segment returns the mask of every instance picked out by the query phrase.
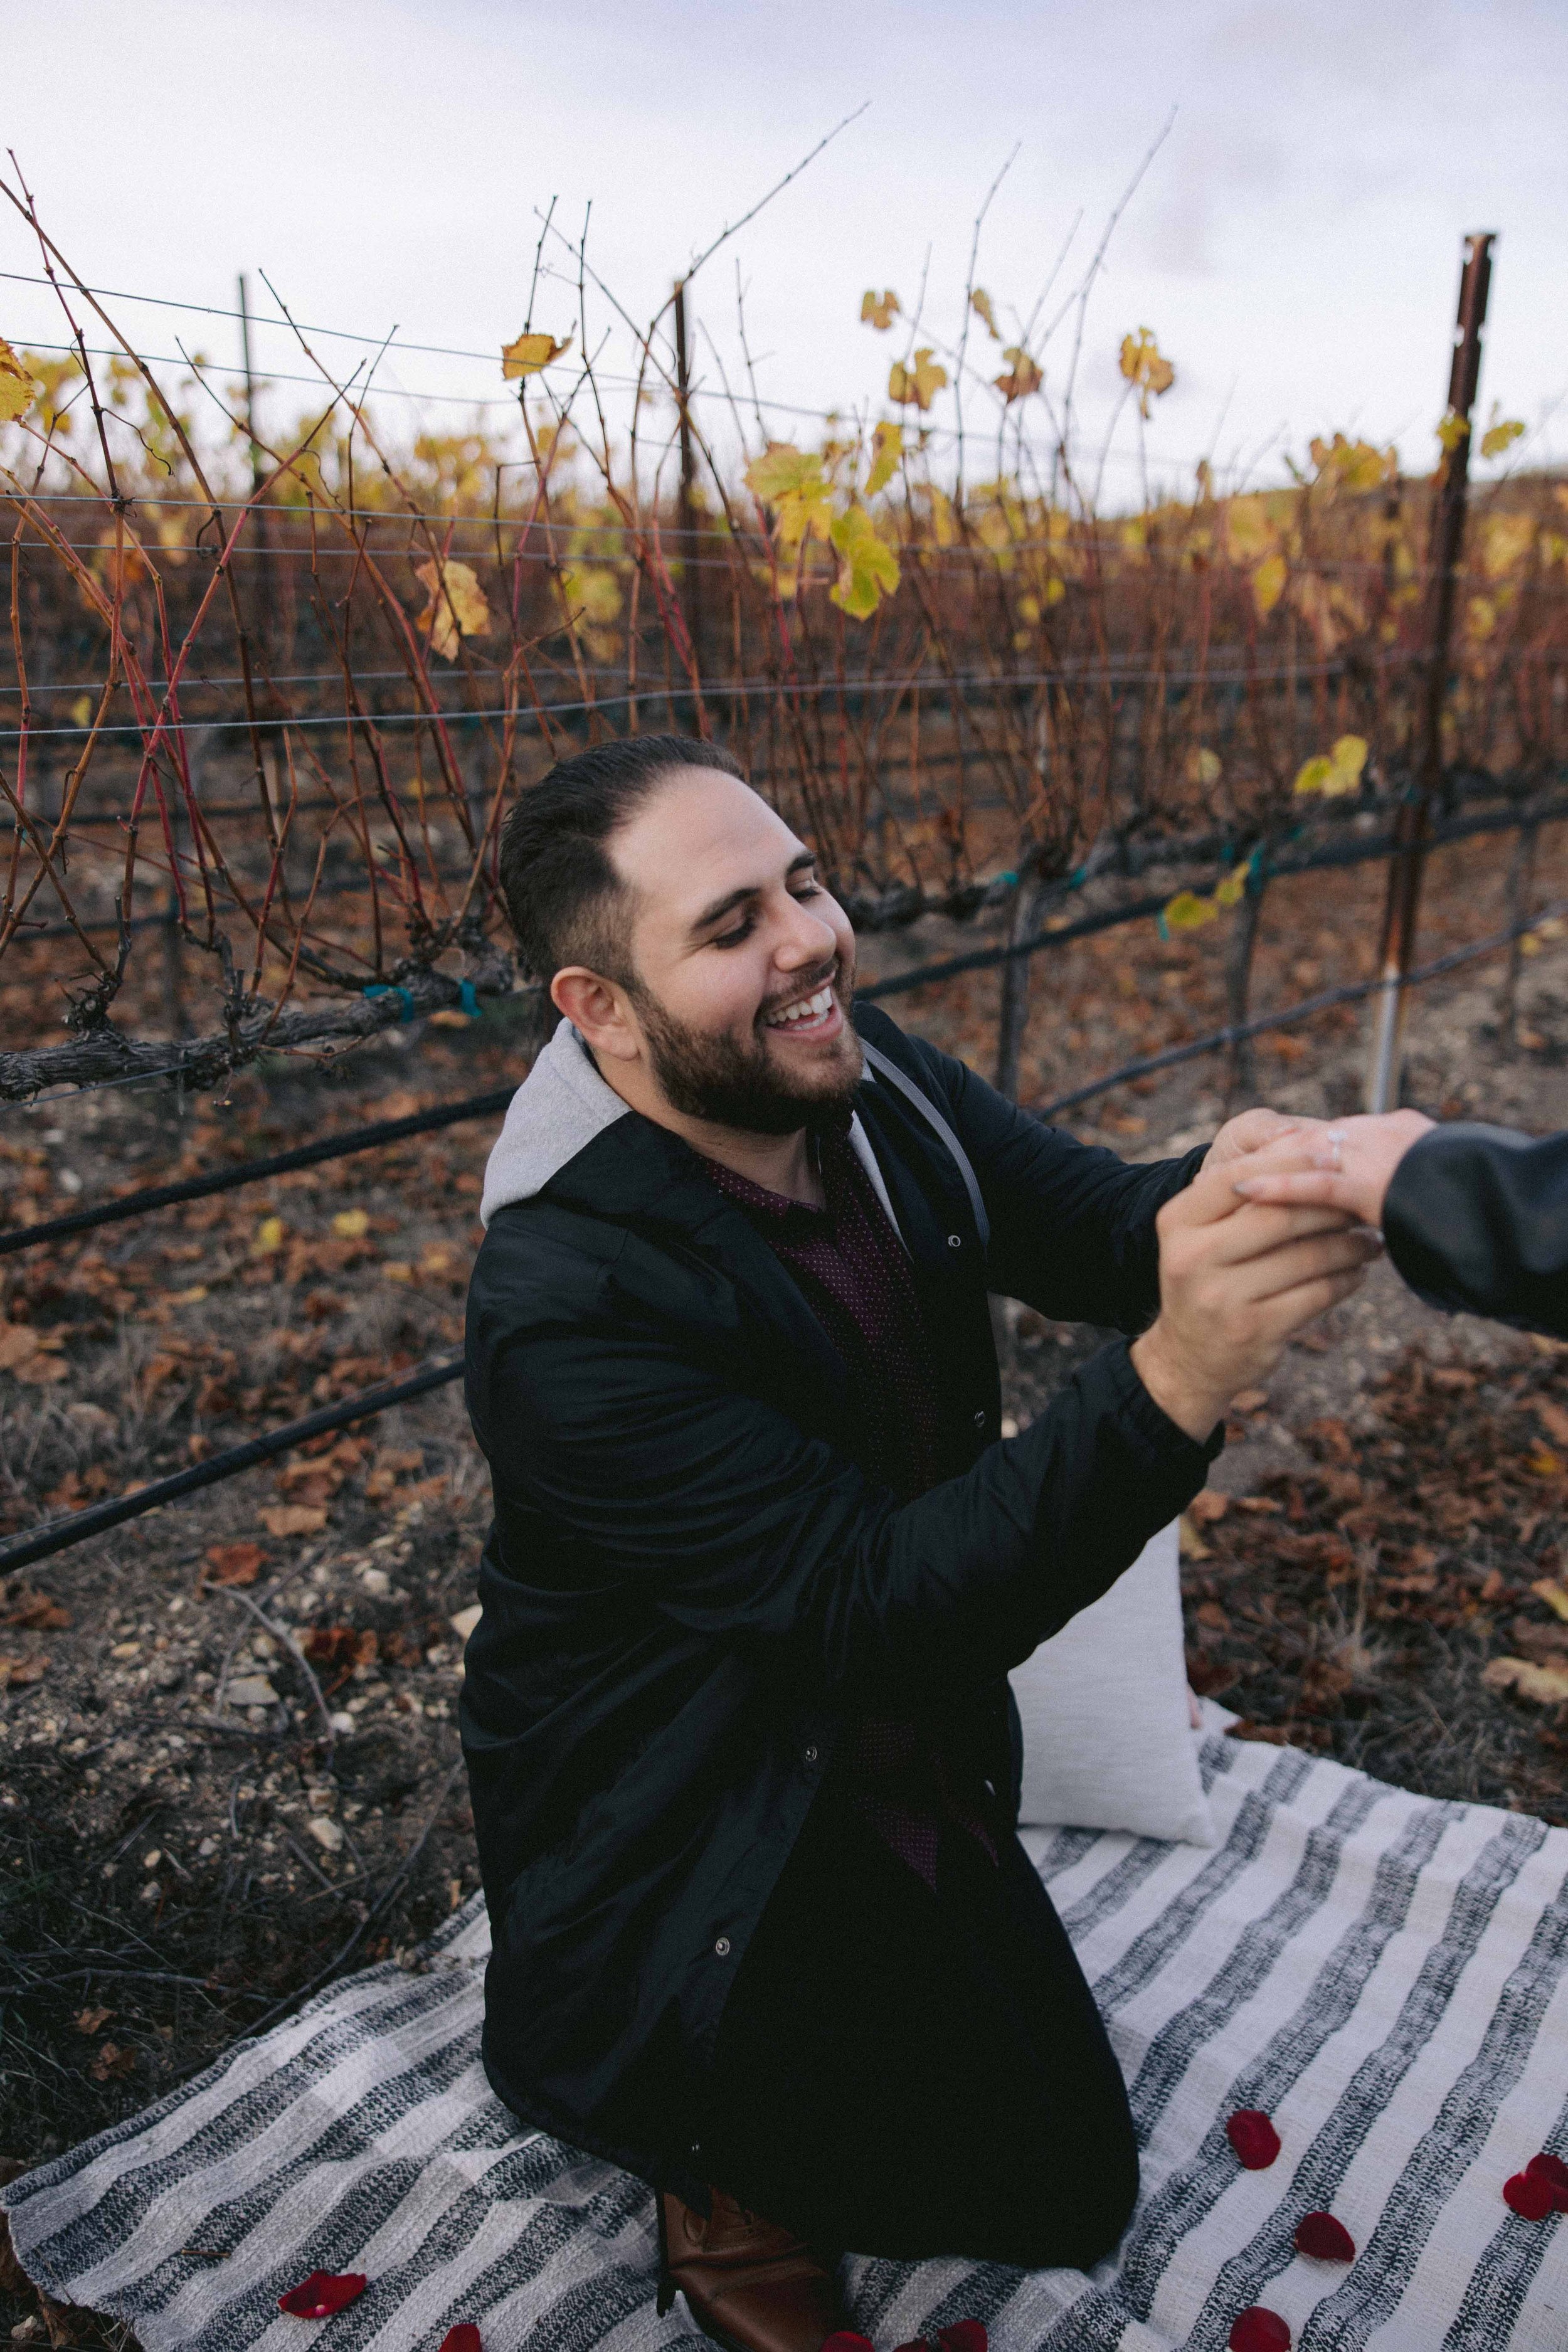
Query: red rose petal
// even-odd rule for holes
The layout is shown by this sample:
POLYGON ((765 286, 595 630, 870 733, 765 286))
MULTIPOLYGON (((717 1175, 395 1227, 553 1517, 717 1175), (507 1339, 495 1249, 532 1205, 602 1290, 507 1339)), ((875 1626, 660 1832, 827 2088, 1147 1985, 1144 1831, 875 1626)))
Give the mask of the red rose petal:
POLYGON ((1289 2352, 1291 2338, 1289 2326, 1279 2315, 1263 2306, 1254 2306, 1241 2312, 1233 2323, 1227 2341, 1230 2352, 1289 2352))
POLYGON ((1294 2241, 1298 2252, 1317 2259, 1347 2263, 1354 2262, 1356 2252, 1354 2242, 1342 2223, 1329 2212, 1316 2211, 1304 2216, 1296 2228, 1294 2241))
POLYGON ((1542 2181, 1551 2189, 1558 2210, 1568 2210, 1568 2165, 1553 2155, 1543 2152, 1532 2158, 1525 2168, 1527 2176, 1542 2181))
POLYGON ((1270 2118, 1260 2110, 1246 2109, 1235 2112, 1224 2126, 1228 2138, 1244 2168, 1261 2169, 1271 2166, 1280 2153, 1281 2142, 1270 2118))
POLYGON ((1545 2180, 1528 2172, 1521 2172, 1511 2177, 1505 2182, 1502 2192, 1505 2202, 1524 2219, 1533 2221, 1542 2220, 1556 2208, 1556 2195, 1552 2187, 1545 2180))
POLYGON ((317 2269, 300 2284, 279 2298, 279 2308, 286 2314, 309 2319, 329 2316, 346 2307, 363 2293, 369 2281, 363 2273, 332 2274, 317 2269))
POLYGON ((443 2339, 439 2352, 482 2352, 481 2339, 479 2328, 473 2323, 460 2323, 454 2326, 443 2339))
MULTIPOLYGON (((824 2341, 820 2352, 875 2352, 868 2338, 854 2330, 837 2330, 824 2341)), ((918 2344, 913 2347, 900 2347, 900 2352, 923 2352, 923 2347, 918 2344)))
POLYGON ((984 2324, 973 2319, 960 2321, 940 2331, 937 2339, 939 2352, 988 2352, 988 2333, 984 2324))

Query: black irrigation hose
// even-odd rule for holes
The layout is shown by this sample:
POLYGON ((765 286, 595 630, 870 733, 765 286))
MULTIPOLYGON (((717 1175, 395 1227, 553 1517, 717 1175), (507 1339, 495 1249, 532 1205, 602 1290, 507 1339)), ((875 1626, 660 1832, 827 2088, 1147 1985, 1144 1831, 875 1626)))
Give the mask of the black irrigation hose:
MULTIPOLYGON (((858 987, 858 999, 873 1001, 974 971, 990 969, 1163 912, 1173 894, 1169 889, 1037 933, 1005 946, 977 950, 858 987)), ((1362 842, 1332 844, 1299 857, 1283 855, 1268 862, 1263 879, 1269 880, 1390 857, 1396 845, 1393 834, 1382 834, 1362 842)), ((1433 827, 1427 845, 1434 849, 1473 835, 1517 830, 1568 818, 1568 800, 1560 800, 1529 813, 1519 811, 1449 820, 1433 827)))
POLYGON ((142 1190, 33 1225, 0 1232, 0 1256, 37 1244, 62 1240, 108 1223, 224 1192, 479 1117, 504 1111, 516 1089, 510 1085, 404 1118, 348 1129, 268 1158, 243 1162, 220 1171, 142 1190))
POLYGON ((134 1491, 68 1515, 0 1548, 0 1578, 124 1522, 271 1459, 310 1439, 388 1410, 462 1376, 463 1358, 457 1357, 436 1363, 400 1381, 382 1383, 237 1446, 227 1448, 197 1464, 134 1491))
MULTIPOLYGON (((1279 1013, 1260 1015, 1154 1054, 1139 1057, 1094 1081, 1030 1108, 1042 1120, 1131 1080, 1272 1031, 1291 1026, 1335 1006, 1363 1000, 1391 984, 1381 976, 1326 990, 1279 1013)), ((1404 989, 1418 986, 1462 964, 1500 950, 1546 920, 1568 911, 1568 899, 1557 901, 1513 926, 1448 953, 1412 971, 1400 984, 1404 989)))

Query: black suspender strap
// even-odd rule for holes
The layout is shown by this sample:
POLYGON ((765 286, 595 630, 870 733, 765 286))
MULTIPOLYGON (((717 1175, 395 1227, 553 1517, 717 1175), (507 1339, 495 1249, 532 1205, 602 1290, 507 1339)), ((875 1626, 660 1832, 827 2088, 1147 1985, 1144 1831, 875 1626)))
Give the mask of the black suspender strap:
POLYGON ((990 1234, 989 1220, 974 1170, 952 1126, 930 1098, 886 1055, 862 1038, 860 1042, 865 1060, 873 1072, 899 1090, 942 1141, 956 1164, 971 1204, 982 1249, 988 1248, 990 1234))

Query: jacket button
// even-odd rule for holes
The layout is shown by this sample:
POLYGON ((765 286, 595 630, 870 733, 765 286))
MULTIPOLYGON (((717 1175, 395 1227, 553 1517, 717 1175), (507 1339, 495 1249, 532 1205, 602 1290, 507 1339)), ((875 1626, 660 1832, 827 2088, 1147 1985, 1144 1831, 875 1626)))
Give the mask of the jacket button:
POLYGON ((986 1422, 986 1414, 984 1409, 975 1412, 973 1417, 973 1426, 978 1430, 983 1429, 986 1422))
POLYGON ((806 1746, 804 1751, 804 1762, 808 1766, 815 1766, 818 1759, 819 1752, 818 1748, 815 1744, 806 1746))
POLYGON ((962 1236, 957 1234, 950 1234, 947 1238, 947 1245, 952 1249, 959 1249, 962 1245, 962 1236))
POLYGON ((731 1948, 730 1938, 721 1935, 716 1941, 713 1948, 717 1956, 722 1958, 729 1956, 731 1948))

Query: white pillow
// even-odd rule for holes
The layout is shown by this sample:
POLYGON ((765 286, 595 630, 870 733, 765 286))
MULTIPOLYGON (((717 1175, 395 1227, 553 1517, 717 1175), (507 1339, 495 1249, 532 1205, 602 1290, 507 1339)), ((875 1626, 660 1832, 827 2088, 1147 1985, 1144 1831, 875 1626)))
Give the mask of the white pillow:
POLYGON ((1024 1752, 1020 1827, 1067 1826, 1119 1831, 1202 1846, 1215 1844, 1217 1833, 1196 1760, 1202 1736, 1191 1728, 1180 1598, 1177 1527, 1173 1523, 1152 1538, 1138 1559, 1099 1601, 1081 1611, 1009 1676, 1022 1722, 1024 1752))

